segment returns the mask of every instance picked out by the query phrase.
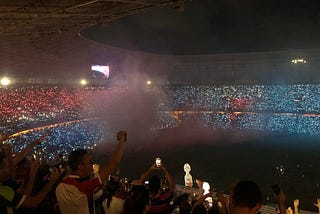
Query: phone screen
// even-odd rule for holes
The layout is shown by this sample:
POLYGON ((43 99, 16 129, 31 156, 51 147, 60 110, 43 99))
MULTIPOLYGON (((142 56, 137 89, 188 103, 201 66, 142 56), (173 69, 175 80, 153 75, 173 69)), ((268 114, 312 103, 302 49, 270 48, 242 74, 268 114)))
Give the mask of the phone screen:
POLYGON ((156 158, 156 166, 159 167, 161 166, 161 159, 160 158, 156 158))

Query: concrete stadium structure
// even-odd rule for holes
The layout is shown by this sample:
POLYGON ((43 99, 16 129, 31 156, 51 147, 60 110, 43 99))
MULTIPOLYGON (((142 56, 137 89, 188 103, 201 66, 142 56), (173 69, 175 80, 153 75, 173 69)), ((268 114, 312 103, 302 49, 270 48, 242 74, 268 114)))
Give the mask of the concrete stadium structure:
MULTIPOLYGON (((104 27, 103 23, 114 21, 123 17, 162 7, 173 9, 183 8, 184 1, 178 0, 157 0, 148 2, 142 1, 91 1, 83 0, 75 2, 66 0, 57 2, 35 1, 24 1, 19 2, 5 1, 0 3, 1 18, 0 41, 0 75, 12 78, 18 78, 20 83, 39 84, 60 84, 77 82, 81 78, 87 78, 91 64, 109 64, 114 67, 111 73, 111 77, 133 73, 142 73, 159 83, 184 84, 273 84, 320 83, 320 75, 318 71, 320 59, 320 49, 290 50, 283 51, 204 55, 164 55, 126 50, 115 47, 111 44, 101 44, 84 37, 81 33, 83 29, 93 25, 104 27), (292 63, 293 59, 303 59, 307 63, 292 63)), ((95 80, 98 85, 102 81, 95 80)))
MULTIPOLYGON (((126 75, 132 73, 143 73, 160 84, 190 84, 203 85, 226 84, 293 84, 320 83, 320 76, 318 69, 320 66, 320 49, 304 50, 294 50, 270 52, 241 53, 229 54, 203 55, 190 55, 172 56, 130 51, 117 48, 87 40, 75 35, 73 40, 68 39, 59 41, 53 44, 46 42, 33 45, 30 43, 22 43, 23 51, 19 52, 11 52, 12 49, 15 50, 19 49, 19 43, 15 42, 8 49, 1 49, 7 51, 6 57, 1 58, 1 72, 2 76, 18 77, 22 83, 40 84, 63 84, 77 82, 78 79, 88 77, 90 66, 93 64, 112 64, 111 78, 119 74, 126 75), (302 59, 306 62, 295 63, 291 61, 297 59, 302 59)), ((105 81, 93 80, 98 84, 105 84, 105 81)))

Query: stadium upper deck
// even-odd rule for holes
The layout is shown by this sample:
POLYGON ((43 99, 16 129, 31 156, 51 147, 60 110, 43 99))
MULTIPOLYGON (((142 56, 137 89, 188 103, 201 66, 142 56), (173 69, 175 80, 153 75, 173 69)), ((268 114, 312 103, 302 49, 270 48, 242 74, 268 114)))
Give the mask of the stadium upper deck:
POLYGON ((3 50, 8 53, 8 57, 0 58, 1 69, 0 74, 3 76, 8 76, 15 79, 19 76, 19 82, 23 84, 54 84, 63 85, 78 84, 81 78, 88 78, 91 64, 101 64, 106 63, 111 64, 110 76, 110 80, 106 81, 91 79, 90 81, 97 85, 104 85, 108 82, 119 81, 119 78, 112 79, 116 76, 120 76, 120 79, 136 78, 141 77, 141 74, 155 83, 164 84, 197 85, 270 84, 315 84, 320 82, 320 76, 318 70, 320 66, 320 49, 265 52, 229 54, 177 56, 160 55, 138 52, 134 52, 113 48, 83 39, 75 36, 75 40, 71 43, 66 40, 57 42, 55 49, 52 44, 49 49, 43 49, 48 43, 41 47, 40 43, 36 45, 29 43, 24 43, 28 46, 23 46, 24 51, 18 52, 14 52, 18 48, 15 44, 12 50, 8 48, 3 50), (13 52, 17 53, 13 60, 12 56, 13 52), (73 49, 73 51, 67 51, 64 49, 73 49))
MULTIPOLYGON (((318 83, 320 79, 318 72, 320 53, 320 49, 310 49, 264 52, 205 55, 161 55, 115 48, 116 44, 105 45, 88 39, 87 34, 80 30, 95 23, 102 27, 105 21, 107 22, 136 13, 167 6, 171 12, 183 1, 179 0, 131 1, 67 1, 24 0, 18 2, 4 1, 0 2, 0 21, 1 25, 0 32, 0 74, 10 76, 15 79, 18 75, 25 83, 34 82, 50 82, 34 79, 40 77, 51 79, 51 82, 57 82, 61 80, 81 78, 87 74, 91 64, 113 64, 117 69, 111 71, 111 76, 120 73, 131 73, 142 72, 153 78, 158 77, 163 83, 180 84, 253 84, 310 83, 318 83), (293 63, 292 60, 299 60, 300 58, 307 63, 293 63)), ((112 28, 113 24, 107 25, 112 28)))

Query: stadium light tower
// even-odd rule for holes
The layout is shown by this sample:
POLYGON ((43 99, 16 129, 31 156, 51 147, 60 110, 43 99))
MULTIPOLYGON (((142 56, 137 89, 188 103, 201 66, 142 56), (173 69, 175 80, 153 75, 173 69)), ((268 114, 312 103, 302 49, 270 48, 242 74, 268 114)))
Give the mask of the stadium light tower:
POLYGON ((3 77, 0 82, 1 86, 8 86, 11 82, 9 78, 5 77, 3 77))

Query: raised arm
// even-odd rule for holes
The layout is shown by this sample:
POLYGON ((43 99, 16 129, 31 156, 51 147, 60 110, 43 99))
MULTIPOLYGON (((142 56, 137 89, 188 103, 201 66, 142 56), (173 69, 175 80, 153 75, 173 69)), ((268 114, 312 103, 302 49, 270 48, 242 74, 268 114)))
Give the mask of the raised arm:
POLYGON ((320 198, 317 198, 317 203, 313 204, 318 208, 318 213, 320 214, 320 198))
POLYGON ((13 158, 13 163, 14 167, 16 165, 22 160, 29 154, 31 153, 35 146, 39 144, 45 139, 46 135, 47 134, 42 134, 40 138, 35 141, 27 146, 24 150, 17 154, 16 155, 14 159, 13 158))
POLYGON ((299 199, 295 199, 294 202, 294 214, 299 214, 299 207, 298 209, 299 205, 299 199))
POLYGON ((286 207, 285 203, 286 197, 283 191, 280 191, 279 195, 278 196, 276 195, 277 200, 278 198, 279 208, 280 214, 286 214, 286 207))
POLYGON ((196 183, 197 183, 199 189, 199 193, 198 197, 202 197, 204 193, 203 186, 203 181, 199 179, 196 179, 196 183))
POLYGON ((26 198, 23 204, 21 205, 24 207, 28 207, 35 208, 39 206, 39 205, 45 198, 52 188, 52 187, 55 183, 59 177, 59 173, 57 168, 54 168, 50 175, 50 181, 34 196, 26 195, 26 198))
POLYGON ((201 196, 201 197, 198 198, 198 199, 194 204, 192 208, 192 210, 196 207, 204 203, 205 199, 208 197, 213 197, 213 192, 210 192, 206 194, 201 196))
POLYGON ((26 196, 30 196, 33 189, 36 176, 40 165, 39 161, 33 161, 31 164, 31 166, 28 179, 27 183, 25 187, 24 193, 26 196))
POLYGON ((116 147, 112 154, 111 158, 106 165, 102 165, 100 168, 99 173, 99 175, 102 181, 105 181, 114 170, 116 169, 120 162, 122 158, 124 145, 126 141, 126 137, 127 133, 124 131, 119 131, 117 135, 117 138, 119 142, 116 147))
POLYGON ((166 177, 168 181, 169 186, 169 190, 173 192, 175 191, 176 186, 174 180, 172 176, 166 169, 162 163, 161 168, 165 174, 166 177))
POLYGON ((225 198, 224 197, 224 193, 221 191, 219 191, 218 193, 217 191, 218 205, 219 214, 228 214, 228 210, 229 209, 226 207, 230 205, 228 204, 227 206, 225 198))
POLYGON ((147 179, 152 171, 158 168, 156 167, 155 163, 153 163, 147 171, 141 175, 141 176, 138 183, 140 185, 144 185, 144 183, 147 179))
POLYGON ((13 165, 13 156, 12 149, 11 145, 7 144, 3 144, 2 143, 1 148, 5 153, 8 161, 9 173, 11 178, 15 177, 15 165, 13 165))

